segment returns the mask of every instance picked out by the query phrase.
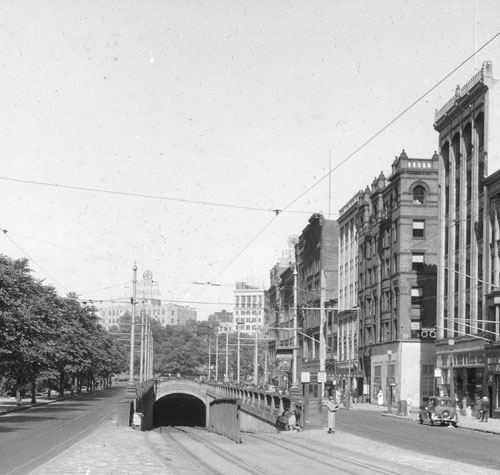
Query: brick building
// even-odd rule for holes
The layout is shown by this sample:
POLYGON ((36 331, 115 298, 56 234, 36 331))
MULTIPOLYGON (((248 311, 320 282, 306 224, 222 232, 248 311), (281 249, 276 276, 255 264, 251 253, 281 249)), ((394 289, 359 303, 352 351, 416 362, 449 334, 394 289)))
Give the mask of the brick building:
POLYGON ((438 158, 436 154, 430 159, 409 159, 404 151, 393 162, 391 175, 386 179, 383 173, 360 196, 357 210, 358 252, 359 350, 359 365, 364 374, 365 393, 373 402, 381 389, 385 401, 410 400, 417 403, 423 398, 434 393, 434 376, 436 323, 436 276, 438 229, 437 211, 438 201, 438 158))
POLYGON ((298 326, 302 329, 299 340, 299 345, 302 353, 298 363, 299 371, 311 372, 311 397, 319 397, 319 387, 314 378, 318 372, 326 372, 327 347, 331 337, 327 333, 327 307, 331 301, 337 301, 338 273, 338 222, 331 220, 327 220, 322 214, 313 214, 309 220, 309 224, 303 229, 296 247, 296 260, 298 276, 298 326))

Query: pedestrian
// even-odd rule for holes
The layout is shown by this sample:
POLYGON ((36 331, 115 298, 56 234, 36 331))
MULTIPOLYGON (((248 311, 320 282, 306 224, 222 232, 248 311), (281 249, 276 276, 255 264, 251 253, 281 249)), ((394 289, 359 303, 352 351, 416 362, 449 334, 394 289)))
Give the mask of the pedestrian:
POLYGON ((329 434, 334 433, 335 429, 335 419, 336 413, 339 409, 339 405, 334 401, 332 396, 329 396, 329 400, 326 404, 326 406, 328 410, 328 432, 329 434))
POLYGON ((296 414, 295 410, 292 410, 288 419, 288 426, 290 431, 300 431, 303 429, 297 424, 296 414))
POLYGON ((381 389, 380 389, 377 396, 378 407, 382 407, 383 403, 383 394, 381 389))
POLYGON ((489 398, 486 396, 484 396, 481 401, 480 409, 481 413, 481 422, 488 422, 489 410, 489 398))

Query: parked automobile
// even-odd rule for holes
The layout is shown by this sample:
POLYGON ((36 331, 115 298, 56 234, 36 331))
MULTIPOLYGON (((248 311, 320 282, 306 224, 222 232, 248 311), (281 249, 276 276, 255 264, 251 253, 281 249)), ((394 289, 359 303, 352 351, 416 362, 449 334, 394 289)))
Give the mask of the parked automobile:
POLYGON ((452 425, 453 427, 457 427, 458 421, 458 415, 456 406, 456 402, 453 398, 447 397, 430 397, 427 403, 420 407, 419 420, 420 424, 428 422, 432 425, 436 424, 445 425, 452 425))

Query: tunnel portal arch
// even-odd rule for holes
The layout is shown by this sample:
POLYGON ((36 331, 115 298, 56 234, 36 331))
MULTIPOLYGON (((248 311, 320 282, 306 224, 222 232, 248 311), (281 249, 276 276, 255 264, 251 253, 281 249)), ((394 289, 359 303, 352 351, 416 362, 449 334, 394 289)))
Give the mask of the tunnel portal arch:
POLYGON ((153 412, 153 427, 166 426, 179 426, 202 427, 206 427, 207 415, 207 409, 205 401, 194 395, 179 392, 167 394, 163 396, 155 402, 153 412))

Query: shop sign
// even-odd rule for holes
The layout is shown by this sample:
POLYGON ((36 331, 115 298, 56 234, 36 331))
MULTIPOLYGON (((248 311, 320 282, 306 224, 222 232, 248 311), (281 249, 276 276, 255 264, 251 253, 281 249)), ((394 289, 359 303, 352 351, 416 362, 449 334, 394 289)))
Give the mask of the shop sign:
POLYGON ((310 372, 301 372, 301 382, 304 383, 309 383, 310 381, 310 372))
POLYGON ((318 383, 325 383, 326 381, 326 372, 318 372, 318 373, 317 377, 318 383))

